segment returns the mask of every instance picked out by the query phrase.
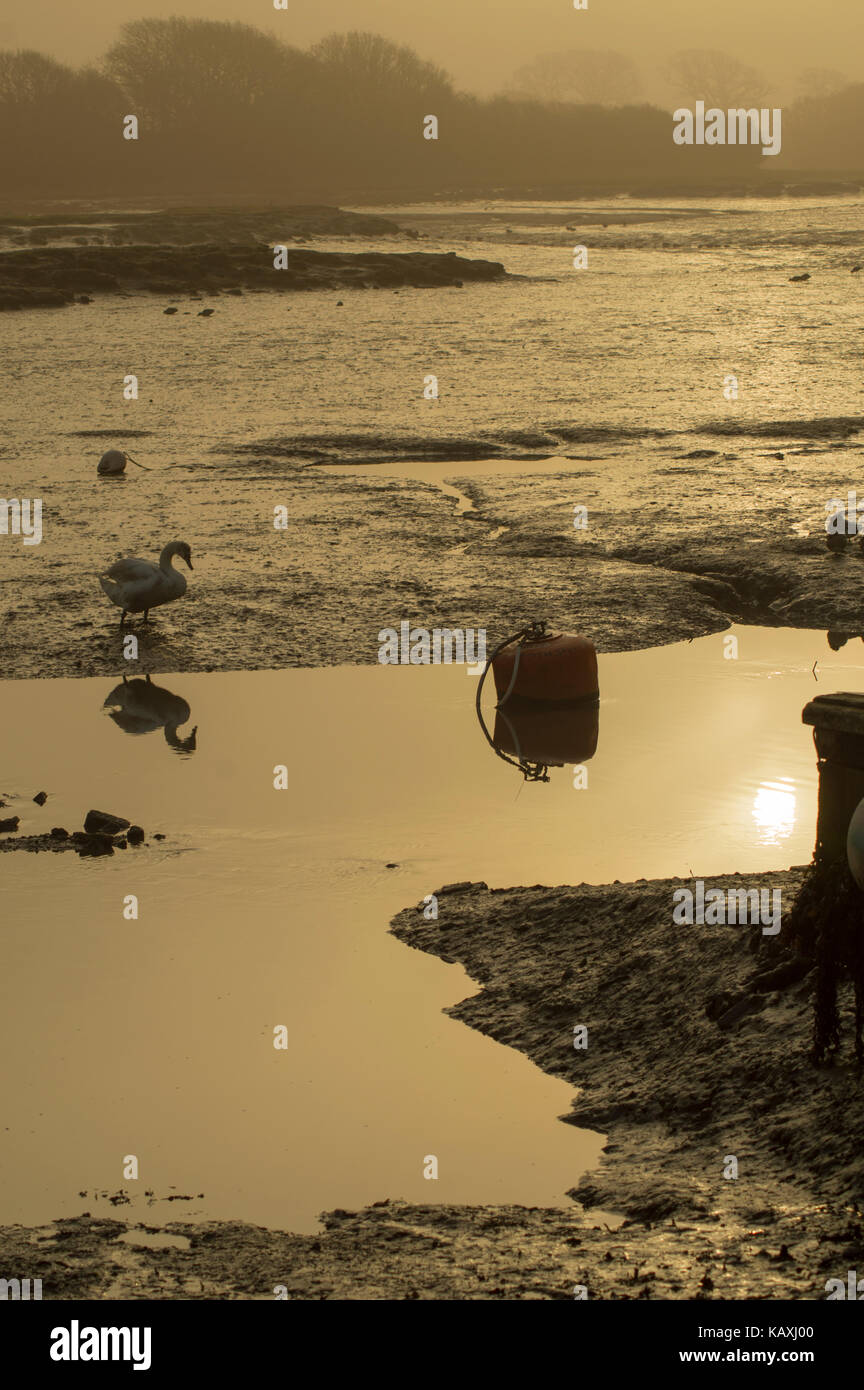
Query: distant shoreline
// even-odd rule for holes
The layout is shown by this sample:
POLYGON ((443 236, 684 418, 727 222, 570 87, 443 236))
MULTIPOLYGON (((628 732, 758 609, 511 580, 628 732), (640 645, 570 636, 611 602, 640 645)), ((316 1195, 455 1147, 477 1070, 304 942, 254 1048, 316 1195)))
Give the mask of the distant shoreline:
MULTIPOLYGON (((362 187, 334 189, 299 189, 284 208, 313 206, 365 208, 383 205, 398 208, 420 202, 445 204, 474 200, 547 201, 569 202, 601 198, 657 199, 661 198, 692 199, 731 198, 838 197, 855 196, 864 191, 864 170, 838 171, 829 176, 808 170, 778 171, 762 178, 689 182, 685 180, 642 183, 638 175, 607 181, 529 185, 471 185, 434 189, 427 187, 362 187)), ((109 211, 124 215, 164 210, 181 211, 276 210, 267 192, 235 189, 214 191, 191 196, 179 192, 128 197, 107 195, 87 198, 31 198, 24 194, 0 199, 0 221, 26 217, 85 215, 97 216, 109 211)))

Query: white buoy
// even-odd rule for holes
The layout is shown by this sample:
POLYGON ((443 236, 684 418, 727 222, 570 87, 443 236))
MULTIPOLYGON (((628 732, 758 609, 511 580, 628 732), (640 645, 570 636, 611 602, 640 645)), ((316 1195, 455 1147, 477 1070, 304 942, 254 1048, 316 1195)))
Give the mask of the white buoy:
POLYGON ((146 471, 151 471, 142 465, 129 454, 116 449, 111 449, 104 453, 100 459, 97 468, 98 474, 102 476, 119 476, 124 472, 127 461, 146 471))
POLYGON ((97 469, 99 475, 108 476, 115 476, 123 473, 126 467, 127 457, 122 451, 115 449, 110 449, 101 456, 97 469))
POLYGON ((847 859, 850 871, 858 886, 864 891, 864 799, 859 803, 850 821, 847 833, 846 845, 847 859))

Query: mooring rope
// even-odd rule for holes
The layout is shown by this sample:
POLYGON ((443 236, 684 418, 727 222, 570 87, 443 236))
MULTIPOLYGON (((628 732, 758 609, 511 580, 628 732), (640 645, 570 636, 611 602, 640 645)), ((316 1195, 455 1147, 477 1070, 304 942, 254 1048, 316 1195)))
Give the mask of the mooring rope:
MULTIPOLYGON (((479 681, 475 703, 477 716, 486 739, 498 757, 519 769, 527 780, 549 781, 544 764, 533 764, 520 757, 517 761, 498 749, 489 733, 483 716, 481 703, 483 686, 489 670, 497 654, 513 642, 525 637, 530 633, 545 630, 545 622, 533 621, 497 645, 488 659, 479 681)), ((496 709, 500 710, 511 694, 514 686, 521 653, 521 642, 514 659, 514 669, 508 689, 502 699, 497 702, 496 709)), ((520 745, 509 720, 507 720, 518 750, 520 745)))

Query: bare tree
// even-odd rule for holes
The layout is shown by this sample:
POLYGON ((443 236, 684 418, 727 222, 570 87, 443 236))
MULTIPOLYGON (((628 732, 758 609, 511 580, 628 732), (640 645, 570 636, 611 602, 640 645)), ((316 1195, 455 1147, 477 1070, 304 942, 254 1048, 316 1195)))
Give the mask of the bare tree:
POLYGON ((311 56, 318 61, 329 75, 341 84, 350 84, 351 93, 361 102, 371 99, 380 100, 386 96, 422 100, 451 95, 452 88, 449 76, 443 69, 422 59, 409 47, 396 44, 378 35, 359 31, 328 35, 311 49, 311 56))
POLYGON ((796 84, 797 94, 804 97, 823 98, 831 95, 853 84, 853 79, 836 69, 824 68, 807 68, 797 75, 796 84))
POLYGON ((613 50, 573 49, 555 53, 543 54, 516 71, 505 89, 508 95, 533 98, 543 101, 609 106, 617 106, 639 103, 642 81, 632 60, 613 50))
POLYGON ((306 55, 284 44, 277 38, 240 23, 175 18, 137 20, 123 26, 120 37, 104 57, 104 71, 126 90, 135 114, 146 116, 156 128, 169 128, 180 120, 204 128, 271 99, 274 90, 301 82, 314 67, 306 55))
POLYGON ((672 55, 664 69, 664 75, 671 88, 673 104, 692 107, 700 99, 708 107, 729 108, 763 106, 766 98, 766 85, 764 77, 759 71, 722 51, 693 49, 680 51, 672 55))
POLYGON ((75 83, 75 73, 52 58, 32 50, 0 51, 0 102, 17 106, 32 105, 70 93, 75 83))

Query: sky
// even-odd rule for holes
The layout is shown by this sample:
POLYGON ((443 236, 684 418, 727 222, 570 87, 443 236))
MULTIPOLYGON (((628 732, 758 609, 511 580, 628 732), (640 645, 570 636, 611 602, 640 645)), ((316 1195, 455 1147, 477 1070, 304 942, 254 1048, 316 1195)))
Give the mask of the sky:
POLYGON ((103 0, 4 0, 0 26, 0 48, 35 48, 74 66, 96 60, 126 22, 144 17, 187 17, 240 21, 275 31, 303 49, 334 30, 367 29, 413 47, 424 57, 445 67, 461 89, 486 94, 501 89, 517 67, 541 54, 581 46, 622 51, 636 61, 643 74, 646 95, 656 96, 663 88, 656 75, 667 54, 683 48, 711 48, 726 51, 764 71, 778 97, 802 68, 836 68, 854 80, 864 75, 854 56, 864 54, 864 7, 859 0, 677 0, 588 0, 588 10, 575 11, 571 0, 288 0, 288 9, 275 11, 272 0, 103 0))

